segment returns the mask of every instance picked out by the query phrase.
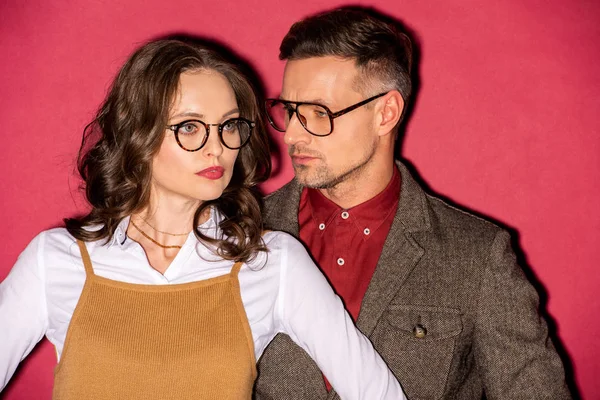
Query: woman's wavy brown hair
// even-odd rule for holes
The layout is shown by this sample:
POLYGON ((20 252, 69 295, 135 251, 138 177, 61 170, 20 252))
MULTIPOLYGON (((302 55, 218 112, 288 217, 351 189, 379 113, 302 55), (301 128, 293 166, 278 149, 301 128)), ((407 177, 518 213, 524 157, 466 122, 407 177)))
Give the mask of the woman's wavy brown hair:
POLYGON ((198 239, 213 244, 221 257, 237 261, 249 261, 260 251, 266 251, 262 238, 262 217, 256 185, 268 177, 272 168, 267 136, 256 93, 247 76, 232 62, 218 52, 203 44, 177 40, 156 40, 148 43, 137 50, 120 70, 94 120, 86 127, 78 159, 78 170, 83 180, 87 200, 91 206, 91 211, 82 217, 65 219, 66 228, 76 238, 84 241, 111 240, 120 221, 125 217, 142 210, 148 205, 151 185, 153 158, 159 150, 165 134, 170 108, 179 87, 180 76, 183 72, 208 70, 220 73, 226 77, 234 91, 241 116, 256 123, 249 142, 239 152, 230 183, 219 199, 203 202, 195 212, 194 231, 198 239), (226 216, 220 224, 224 234, 223 238, 209 238, 197 229, 202 212, 212 205, 226 216))

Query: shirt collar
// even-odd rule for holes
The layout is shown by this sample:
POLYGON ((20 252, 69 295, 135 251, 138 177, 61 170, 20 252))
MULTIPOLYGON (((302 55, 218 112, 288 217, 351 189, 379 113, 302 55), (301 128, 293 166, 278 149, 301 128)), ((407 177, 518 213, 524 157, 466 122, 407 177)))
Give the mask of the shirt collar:
POLYGON ((130 219, 130 216, 127 216, 120 221, 116 228, 111 241, 109 241, 108 246, 109 248, 116 245, 121 246, 124 244, 127 238, 127 234, 126 234, 130 219))
MULTIPOLYGON (((219 212, 215 207, 211 207, 209 219, 197 227, 202 231, 202 233, 210 237, 215 238, 222 236, 222 231, 220 228, 220 222, 224 219, 224 215, 219 212)), ((127 216, 120 221, 116 228, 112 238, 108 244, 109 248, 116 245, 121 247, 125 244, 127 237, 127 230, 131 217, 127 216)))
POLYGON ((319 190, 307 188, 307 196, 314 222, 318 225, 322 223, 328 225, 333 219, 344 211, 348 212, 348 217, 353 221, 357 228, 363 231, 368 228, 373 233, 384 221, 391 212, 395 211, 400 196, 401 178, 397 167, 394 165, 392 178, 384 190, 374 197, 360 204, 349 209, 343 209, 332 201, 325 197, 319 190))
POLYGON ((225 217, 222 213, 217 210, 216 207, 210 207, 210 215, 208 220, 198 226, 198 229, 204 234, 212 238, 220 238, 222 235, 222 231, 220 227, 220 223, 222 222, 225 217))

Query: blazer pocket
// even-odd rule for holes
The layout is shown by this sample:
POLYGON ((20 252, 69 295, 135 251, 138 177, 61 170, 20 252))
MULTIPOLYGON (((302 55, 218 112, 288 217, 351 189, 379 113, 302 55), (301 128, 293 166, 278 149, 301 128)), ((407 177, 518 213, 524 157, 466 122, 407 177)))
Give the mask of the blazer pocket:
POLYGON ((408 398, 412 400, 436 400, 442 398, 448 378, 457 337, 462 331, 462 324, 460 311, 455 309, 438 307, 405 305, 390 305, 384 313, 371 338, 376 348, 399 380, 408 398))

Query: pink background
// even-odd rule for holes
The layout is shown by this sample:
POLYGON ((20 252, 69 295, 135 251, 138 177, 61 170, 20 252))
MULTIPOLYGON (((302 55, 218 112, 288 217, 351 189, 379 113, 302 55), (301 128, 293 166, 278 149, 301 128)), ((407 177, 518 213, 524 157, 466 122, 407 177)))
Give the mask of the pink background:
MULTIPOLYGON (((416 106, 404 139, 402 153, 434 191, 463 206, 516 229, 527 262, 547 296, 546 308, 552 319, 557 339, 570 360, 572 377, 584 399, 600 399, 600 314, 598 262, 600 258, 598 235, 600 228, 600 148, 598 114, 600 110, 600 44, 600 3, 594 0, 510 0, 481 2, 470 0, 379 1, 366 3, 404 21, 417 35, 421 52, 421 85, 416 106)), ((263 78, 269 95, 278 95, 283 65, 277 58, 279 42, 293 22, 306 15, 345 3, 334 1, 180 1, 174 0, 82 1, 3 0, 0 6, 0 120, 3 132, 0 147, 0 191, 2 230, 0 245, 0 280, 5 277, 20 252, 38 231, 60 224, 62 218, 84 208, 72 170, 82 131, 103 98, 111 79, 131 51, 146 40, 169 33, 184 32, 211 37, 222 41, 251 62, 263 78)), ((24 363, 3 395, 6 400, 50 398, 55 357, 52 346, 44 341, 24 363)), ((265 185, 267 192, 276 189, 293 176, 289 161, 285 157, 280 172, 265 185)))

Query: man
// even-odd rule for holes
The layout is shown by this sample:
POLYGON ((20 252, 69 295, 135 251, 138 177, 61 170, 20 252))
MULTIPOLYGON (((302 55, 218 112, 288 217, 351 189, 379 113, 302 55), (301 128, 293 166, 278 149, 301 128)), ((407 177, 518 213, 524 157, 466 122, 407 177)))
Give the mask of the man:
MULTIPOLYGON (((280 98, 266 102, 271 125, 282 132, 294 165, 295 179, 265 199, 265 218, 267 227, 287 231, 303 241, 347 307, 362 332, 367 335, 398 378, 409 399, 570 399, 561 362, 548 336, 546 323, 538 316, 538 296, 517 265, 508 234, 497 226, 454 208, 425 193, 401 162, 394 161, 394 148, 399 126, 411 95, 410 73, 412 58, 410 41, 390 24, 366 11, 357 9, 340 9, 305 19, 293 25, 280 46, 280 58, 287 61, 280 98)), ((286 336, 279 334, 260 359, 256 399, 338 399, 310 358, 286 336)))

